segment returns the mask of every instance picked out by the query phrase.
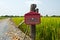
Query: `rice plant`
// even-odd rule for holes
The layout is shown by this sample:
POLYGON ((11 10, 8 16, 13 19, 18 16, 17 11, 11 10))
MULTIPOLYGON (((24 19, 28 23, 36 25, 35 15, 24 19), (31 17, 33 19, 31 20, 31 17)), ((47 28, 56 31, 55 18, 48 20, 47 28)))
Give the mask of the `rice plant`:
MULTIPOLYGON (((41 19, 41 23, 36 25, 36 40, 60 40, 60 17, 42 17, 41 19)), ((21 31, 22 30, 23 32, 27 32, 25 31, 28 30, 28 35, 30 35, 30 25, 28 28, 27 25, 25 23, 23 24, 19 27, 21 31)), ((23 20, 25 19, 21 17, 22 18, 12 18, 12 19, 17 26, 22 20, 23 20)))

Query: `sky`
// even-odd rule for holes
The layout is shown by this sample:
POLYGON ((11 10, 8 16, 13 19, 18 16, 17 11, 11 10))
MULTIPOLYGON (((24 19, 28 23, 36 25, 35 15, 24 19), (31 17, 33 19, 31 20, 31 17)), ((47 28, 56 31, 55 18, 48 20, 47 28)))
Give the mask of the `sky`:
POLYGON ((39 8, 39 13, 42 15, 50 15, 48 16, 55 15, 59 15, 60 17, 60 0, 0 0, 0 16, 3 15, 12 15, 25 16, 23 15, 30 11, 30 5, 33 4, 37 4, 37 8, 39 8))

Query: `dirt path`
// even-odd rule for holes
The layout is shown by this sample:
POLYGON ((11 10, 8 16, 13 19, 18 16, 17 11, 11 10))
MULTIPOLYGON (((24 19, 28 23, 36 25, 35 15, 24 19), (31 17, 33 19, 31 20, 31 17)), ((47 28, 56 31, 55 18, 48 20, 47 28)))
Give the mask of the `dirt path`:
MULTIPOLYGON (((18 29, 10 19, 9 17, 8 19, 0 20, 0 40, 23 40, 25 35, 22 31, 18 29)), ((27 35, 25 39, 26 40, 31 40, 27 35)))

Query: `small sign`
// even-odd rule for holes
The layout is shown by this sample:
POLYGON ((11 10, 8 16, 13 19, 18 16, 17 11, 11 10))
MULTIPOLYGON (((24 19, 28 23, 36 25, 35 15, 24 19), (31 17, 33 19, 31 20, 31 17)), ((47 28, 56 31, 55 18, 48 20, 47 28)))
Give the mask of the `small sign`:
POLYGON ((29 25, 33 25, 41 23, 40 22, 40 14, 35 12, 30 12, 26 14, 25 14, 24 18, 25 16, 25 23, 29 25))

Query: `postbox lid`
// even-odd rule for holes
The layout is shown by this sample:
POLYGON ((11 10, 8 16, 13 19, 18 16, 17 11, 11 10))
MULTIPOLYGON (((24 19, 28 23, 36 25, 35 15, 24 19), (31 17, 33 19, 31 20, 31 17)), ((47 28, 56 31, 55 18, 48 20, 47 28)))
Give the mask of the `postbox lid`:
POLYGON ((25 14, 26 15, 32 15, 30 14, 35 15, 40 15, 40 14, 36 12, 31 11, 25 14))

